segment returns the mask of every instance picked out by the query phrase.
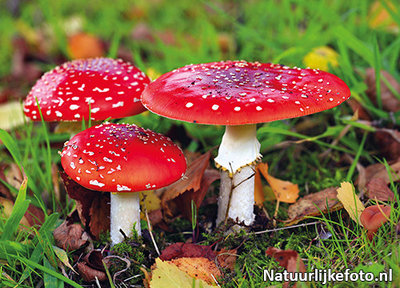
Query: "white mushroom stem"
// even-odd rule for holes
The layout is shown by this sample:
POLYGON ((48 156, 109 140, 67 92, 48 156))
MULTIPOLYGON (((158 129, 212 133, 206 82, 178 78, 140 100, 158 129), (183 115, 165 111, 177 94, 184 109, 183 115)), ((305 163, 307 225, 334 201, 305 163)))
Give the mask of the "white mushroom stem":
POLYGON ((259 152, 260 148, 260 144, 257 139, 256 134, 256 125, 239 125, 237 126, 226 126, 226 130, 219 149, 218 155, 215 159, 216 164, 221 169, 221 180, 220 193, 218 201, 218 209, 217 224, 221 223, 227 218, 231 218, 240 222, 244 221, 245 225, 250 225, 254 220, 255 215, 253 210, 254 202, 254 173, 255 162, 262 157, 259 152))
POLYGON ((123 193, 111 193, 110 223, 110 234, 112 245, 118 244, 124 240, 124 235, 119 231, 122 230, 127 237, 131 237, 134 228, 138 233, 138 235, 141 235, 140 222, 140 199, 139 192, 127 193, 123 193))

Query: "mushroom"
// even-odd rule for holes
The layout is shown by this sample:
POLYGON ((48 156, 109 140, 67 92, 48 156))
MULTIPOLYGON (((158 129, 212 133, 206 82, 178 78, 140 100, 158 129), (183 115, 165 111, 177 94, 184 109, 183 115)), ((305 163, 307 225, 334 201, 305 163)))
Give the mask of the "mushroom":
POLYGON ((132 233, 134 222, 136 230, 140 236, 140 216, 139 191, 158 189, 170 184, 183 177, 186 169, 186 162, 182 152, 170 139, 160 134, 130 124, 115 124, 105 123, 87 129, 75 135, 71 140, 67 141, 61 154, 61 164, 67 174, 75 181, 86 188, 99 191, 111 192, 110 231, 111 240, 113 244, 120 243, 123 239, 120 229, 129 237, 132 233))
POLYGON ((24 102, 24 114, 36 122, 41 120, 36 100, 37 99, 44 121, 52 122, 57 121, 73 121, 88 120, 90 115, 91 120, 104 120, 110 118, 121 118, 137 114, 146 111, 140 101, 140 95, 150 80, 145 74, 132 64, 119 60, 107 58, 93 58, 76 60, 65 63, 44 74, 32 88, 24 102))
POLYGON ((372 239, 374 235, 377 231, 384 223, 388 221, 391 211, 391 206, 374 205, 368 207, 364 209, 360 216, 360 221, 363 226, 367 231, 367 235, 370 241, 372 239))
POLYGON ((329 109, 340 104, 350 96, 350 90, 341 79, 329 73, 313 69, 291 68, 276 64, 240 61, 227 61, 202 64, 189 65, 164 74, 146 87, 142 95, 142 103, 149 110, 164 117, 201 124, 218 125, 226 125, 226 130, 219 148, 218 155, 215 159, 216 166, 222 169, 217 224, 223 221, 228 217, 248 225, 252 223, 254 219, 253 207, 254 203, 254 165, 262 157, 259 151, 260 145, 256 137, 256 124, 307 115, 329 109))

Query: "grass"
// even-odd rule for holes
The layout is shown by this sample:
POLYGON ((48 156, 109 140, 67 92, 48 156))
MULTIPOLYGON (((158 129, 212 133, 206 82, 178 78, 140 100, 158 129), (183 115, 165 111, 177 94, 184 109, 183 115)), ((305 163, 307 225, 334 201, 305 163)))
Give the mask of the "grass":
MULTIPOLYGON (((68 58, 68 33, 77 22, 81 30, 94 34, 109 44, 107 55, 116 57, 121 46, 141 69, 161 74, 187 64, 233 59, 266 62, 277 62, 290 66, 304 67, 303 58, 314 47, 329 46, 338 53, 339 66, 329 70, 345 81, 351 89, 352 95, 371 116, 372 120, 387 128, 398 127, 400 112, 390 113, 383 108, 381 78, 388 85, 388 80, 376 72, 377 104, 373 103, 366 94, 365 71, 370 67, 387 71, 399 82, 400 40, 397 35, 381 29, 372 29, 369 24, 369 10, 373 1, 344 0, 328 1, 285 0, 279 1, 196 1, 195 5, 189 1, 177 0, 172 6, 166 1, 135 1, 117 0, 112 2, 100 0, 84 2, 76 0, 39 0, 21 2, 17 9, 10 8, 12 1, 0 2, 0 93, 11 87, 17 91, 15 97, 22 99, 33 84, 21 80, 9 81, 13 66, 14 36, 24 37, 30 51, 25 57, 45 71, 68 58), (132 30, 143 22, 152 32, 153 42, 132 37, 132 30)), ((55 253, 52 232, 75 208, 74 201, 67 199, 64 205, 57 194, 54 182, 54 169, 59 165, 60 159, 57 153, 69 136, 65 134, 55 134, 52 125, 28 123, 11 131, 0 130, 1 149, 0 162, 9 167, 13 162, 21 169, 23 177, 20 187, 15 187, 6 181, 2 180, 16 198, 11 215, 0 219, 0 287, 89 287, 78 277, 66 277, 61 268, 60 260, 55 253), (39 228, 17 226, 30 204, 38 207, 45 213, 45 223, 39 228)), ((396 227, 400 217, 398 190, 398 184, 392 181, 391 187, 397 197, 392 203, 391 222, 379 230, 374 242, 368 241, 364 231, 349 218, 343 210, 310 219, 318 224, 260 234, 243 233, 225 238, 219 245, 230 248, 240 246, 235 271, 225 274, 223 287, 265 287, 262 273, 263 269, 282 270, 274 259, 264 256, 268 247, 297 250, 309 270, 329 268, 338 271, 362 269, 376 273, 393 269, 394 277, 393 287, 400 286, 399 242, 396 227)), ((301 196, 332 186, 338 186, 343 180, 356 181, 357 164, 367 165, 378 162, 387 163, 373 139, 376 127, 351 119, 353 112, 346 103, 334 109, 303 118, 261 124, 258 133, 265 161, 269 164, 271 175, 299 184, 301 196), (328 154, 321 158, 321 154, 328 150, 328 154)), ((224 127, 212 127, 169 120, 148 113, 120 120, 136 124, 164 134, 173 128, 185 135, 179 141, 187 151, 205 152, 219 144, 224 127)), ((162 249, 169 243, 193 238, 195 227, 182 218, 171 224, 174 232, 166 236, 161 230, 153 230, 156 241, 162 249)), ((202 235, 203 244, 213 244, 222 236, 215 233, 202 235)), ((385 0, 379 3, 388 8, 395 22, 400 27, 399 10, 392 10, 385 0)), ((388 283, 357 283, 357 287, 388 287, 388 283)), ((280 219, 285 219, 288 205, 282 204, 279 213, 280 219)), ((273 215, 276 203, 264 203, 268 212, 273 215)), ((195 215, 200 222, 206 212, 199 208, 195 215)), ((349 283, 337 283, 336 287, 349 287, 349 283)), ((131 283, 141 284, 143 275, 131 283)), ((326 285, 311 283, 311 287, 325 287, 326 285)), ((69 253, 69 262, 74 263, 73 253, 69 253)), ((399 91, 393 93, 399 99, 399 91)), ((282 285, 278 282, 269 284, 282 285)))

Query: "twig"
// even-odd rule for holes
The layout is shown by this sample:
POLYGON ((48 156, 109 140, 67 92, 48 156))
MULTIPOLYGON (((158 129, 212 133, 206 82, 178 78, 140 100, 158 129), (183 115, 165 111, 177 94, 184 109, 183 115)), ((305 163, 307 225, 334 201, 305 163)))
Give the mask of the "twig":
POLYGON ((286 227, 272 229, 261 231, 254 232, 255 235, 267 233, 274 232, 282 230, 286 230, 301 227, 308 226, 316 224, 320 223, 318 222, 320 221, 315 221, 315 222, 300 224, 290 226, 286 227))
POLYGON ((154 238, 152 231, 152 229, 150 221, 147 210, 146 206, 145 209, 145 215, 147 220, 148 228, 149 233, 156 251, 159 256, 160 256, 160 252, 154 238))

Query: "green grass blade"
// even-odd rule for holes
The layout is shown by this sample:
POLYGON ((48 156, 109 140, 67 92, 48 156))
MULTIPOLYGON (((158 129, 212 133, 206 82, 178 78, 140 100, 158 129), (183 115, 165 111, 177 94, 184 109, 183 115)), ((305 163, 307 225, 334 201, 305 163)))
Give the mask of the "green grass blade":
POLYGON ((5 130, 1 129, 0 130, 0 139, 3 143, 12 156, 17 165, 21 168, 21 156, 20 152, 16 143, 12 138, 5 130))
POLYGON ((28 178, 25 178, 21 185, 20 189, 11 214, 7 220, 4 227, 3 233, 0 239, 2 241, 11 239, 14 233, 18 228, 20 222, 28 208, 30 201, 26 199, 26 194, 28 178))
POLYGON ((67 278, 61 274, 57 273, 57 272, 37 263, 23 257, 13 255, 9 255, 12 257, 22 262, 31 268, 35 268, 56 278, 76 288, 83 288, 83 287, 74 281, 67 278))

